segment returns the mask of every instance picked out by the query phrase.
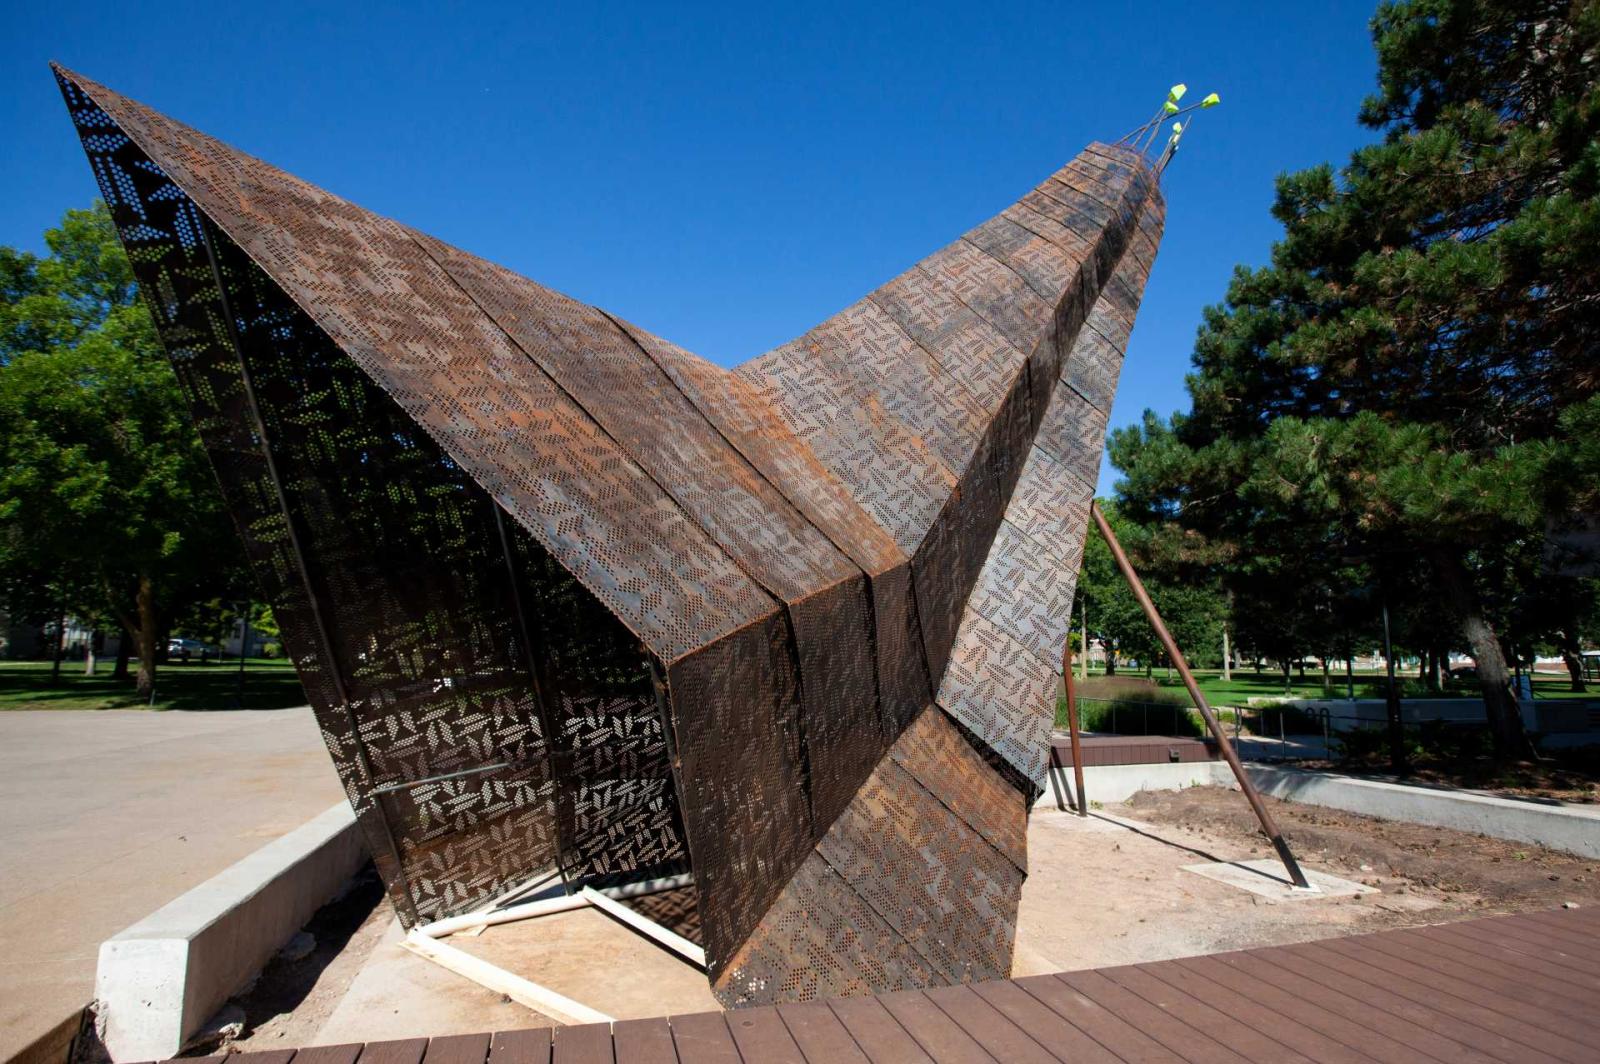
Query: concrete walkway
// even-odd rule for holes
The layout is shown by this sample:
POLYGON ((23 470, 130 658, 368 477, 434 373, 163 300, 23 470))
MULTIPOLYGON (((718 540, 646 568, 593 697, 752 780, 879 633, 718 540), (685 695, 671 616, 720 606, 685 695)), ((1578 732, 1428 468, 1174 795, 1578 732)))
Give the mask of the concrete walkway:
POLYGON ((0 711, 0 1061, 8 1058, 90 1000, 99 943, 341 799, 342 793, 309 708, 256 712, 0 711))

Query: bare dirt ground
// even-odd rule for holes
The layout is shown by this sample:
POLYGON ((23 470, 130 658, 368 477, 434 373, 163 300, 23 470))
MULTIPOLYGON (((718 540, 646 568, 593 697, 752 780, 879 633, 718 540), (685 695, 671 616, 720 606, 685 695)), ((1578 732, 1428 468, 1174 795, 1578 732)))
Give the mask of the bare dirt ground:
POLYGON ((1584 804, 1600 803, 1600 756, 1589 748, 1577 751, 1560 751, 1537 762, 1525 761, 1496 766, 1488 757, 1423 757, 1418 759, 1408 777, 1400 780, 1390 774, 1387 758, 1371 757, 1365 761, 1307 762, 1302 767, 1375 777, 1387 781, 1468 789, 1502 797, 1584 804))
MULTIPOLYGON (((1269 800, 1305 866, 1379 888, 1361 897, 1310 896, 1276 902, 1187 871, 1185 866, 1216 860, 1244 860, 1272 855, 1240 793, 1216 787, 1182 791, 1144 794, 1085 819, 1056 811, 1046 799, 1029 822, 1030 874, 1021 897, 1014 969, 1016 976, 1164 959, 1576 903, 1600 906, 1600 869, 1595 863, 1525 845, 1269 800)), ((274 963, 251 992, 238 1000, 247 1024, 230 1048, 240 1051, 549 1025, 551 1020, 400 949, 398 927, 374 880, 322 913, 313 928, 319 948, 303 960, 274 963)), ((620 1019, 715 1009, 704 975, 595 910, 497 926, 478 936, 454 935, 449 942, 620 1019)), ((691 938, 696 931, 683 891, 641 904, 691 938)))
MULTIPOLYGON (((1600 905, 1600 862, 1531 845, 1414 824, 1380 820, 1320 807, 1267 800, 1297 855, 1306 863, 1379 887, 1392 899, 1406 896, 1429 899, 1435 910, 1425 921, 1549 908, 1568 902, 1586 906, 1600 905)), ((1130 815, 1153 823, 1222 840, 1224 845, 1252 848, 1255 856, 1270 856, 1270 847, 1258 835, 1255 820, 1239 794, 1219 788, 1199 788, 1181 792, 1144 792, 1128 805, 1130 815)))

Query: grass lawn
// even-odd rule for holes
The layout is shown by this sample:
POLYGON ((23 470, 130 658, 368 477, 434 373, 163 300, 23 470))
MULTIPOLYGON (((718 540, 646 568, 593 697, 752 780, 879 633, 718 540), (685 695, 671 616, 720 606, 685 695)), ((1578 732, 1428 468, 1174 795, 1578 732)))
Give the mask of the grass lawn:
MULTIPOLYGON (((1199 735, 1198 715, 1188 711, 1192 703, 1180 680, 1158 668, 1148 680, 1141 670, 1121 670, 1111 678, 1096 670, 1078 684, 1082 727, 1087 731, 1103 731, 1126 734, 1199 735)), ((1285 698, 1285 688, 1281 674, 1236 670, 1231 680, 1223 681, 1219 670, 1196 670, 1196 678, 1203 694, 1225 724, 1232 724, 1236 715, 1231 707, 1239 707, 1249 728, 1262 728, 1262 718, 1245 710, 1251 698, 1285 698)), ((1345 699, 1347 690, 1342 674, 1331 676, 1329 690, 1324 694, 1320 674, 1308 673, 1304 682, 1295 674, 1289 687, 1289 697, 1304 699, 1345 699)), ((1427 691, 1413 676, 1399 678, 1404 699, 1443 697, 1480 698, 1482 692, 1474 680, 1451 680, 1442 696, 1427 691)), ((1533 680, 1536 699, 1596 696, 1571 693, 1565 676, 1542 676, 1533 680)), ((1356 672, 1353 682, 1357 698, 1380 699, 1385 695, 1386 680, 1382 672, 1356 672)), ((1319 729, 1314 718, 1291 711, 1288 730, 1313 733, 1319 729)), ((1065 699, 1058 699, 1056 727, 1066 728, 1065 699)), ((1266 720, 1266 729, 1275 732, 1277 727, 1275 714, 1266 720)))
MULTIPOLYGON (((292 665, 284 659, 248 659, 245 664, 243 700, 239 700, 239 674, 236 658, 220 663, 158 666, 153 710, 273 709, 304 705, 307 701, 292 665)), ((82 710, 147 708, 130 683, 112 681, 113 660, 101 660, 94 677, 83 676, 81 660, 63 660, 60 686, 50 686, 50 662, 0 661, 0 710, 82 710)))
MULTIPOLYGON (((1220 670, 1194 670, 1202 692, 1214 706, 1245 705, 1251 697, 1313 699, 1346 697, 1347 689, 1342 669, 1330 674, 1328 691, 1324 692, 1319 671, 1308 670, 1303 681, 1294 673, 1286 695, 1282 674, 1266 669, 1259 676, 1252 671, 1235 669, 1231 680, 1222 680, 1220 670)), ((1449 681, 1442 696, 1425 690, 1413 672, 1410 676, 1398 675, 1403 698, 1455 697, 1480 698, 1481 690, 1473 679, 1449 681)), ((1600 697, 1600 688, 1592 684, 1588 694, 1573 693, 1565 676, 1541 674, 1534 678, 1532 688, 1535 699, 1600 697)), ((1382 672, 1366 672, 1358 670, 1354 678, 1356 698, 1385 698, 1386 677, 1382 672)), ((1157 667, 1151 679, 1165 692, 1186 694, 1175 672, 1169 680, 1165 669, 1157 667)), ((1113 680, 1144 680, 1144 671, 1122 669, 1113 680)), ((1102 674, 1092 669, 1085 696, 1092 696, 1102 674)))

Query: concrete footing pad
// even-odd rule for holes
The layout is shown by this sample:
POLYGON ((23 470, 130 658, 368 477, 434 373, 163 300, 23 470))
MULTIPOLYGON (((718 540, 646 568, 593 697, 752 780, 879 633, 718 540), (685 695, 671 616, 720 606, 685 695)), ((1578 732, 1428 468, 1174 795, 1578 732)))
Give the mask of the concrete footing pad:
POLYGON ((1221 861, 1183 866, 1184 870, 1275 901, 1300 901, 1324 898, 1346 897, 1379 892, 1375 888, 1308 868, 1302 868, 1312 889, 1296 888, 1288 876, 1281 862, 1274 858, 1231 862, 1221 861))

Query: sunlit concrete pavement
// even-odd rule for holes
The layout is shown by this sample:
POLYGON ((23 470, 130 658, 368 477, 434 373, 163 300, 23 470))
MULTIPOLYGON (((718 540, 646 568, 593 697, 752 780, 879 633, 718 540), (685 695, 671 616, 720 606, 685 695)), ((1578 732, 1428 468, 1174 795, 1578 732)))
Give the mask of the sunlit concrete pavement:
POLYGON ((309 708, 270 711, 152 712, 0 711, 0 1060, 5 1060, 90 1000, 99 942, 341 799, 341 790, 309 708))

